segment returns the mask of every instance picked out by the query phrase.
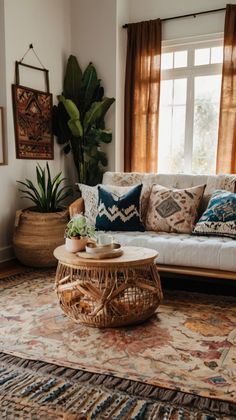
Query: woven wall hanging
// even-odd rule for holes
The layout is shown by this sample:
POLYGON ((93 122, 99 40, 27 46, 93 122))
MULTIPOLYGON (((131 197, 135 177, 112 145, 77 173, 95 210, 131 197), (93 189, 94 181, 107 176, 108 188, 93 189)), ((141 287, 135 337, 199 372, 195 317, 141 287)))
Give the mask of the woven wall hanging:
POLYGON ((15 84, 12 85, 13 111, 14 119, 16 151, 16 157, 20 159, 40 159, 49 160, 54 158, 53 138, 52 129, 52 95, 49 91, 49 72, 44 67, 33 49, 33 45, 31 44, 28 50, 21 60, 15 62, 15 84), (36 70, 44 72, 46 85, 46 92, 41 91, 20 85, 19 66, 24 66, 36 70), (22 63, 25 56, 30 50, 33 51, 42 66, 42 68, 22 63))

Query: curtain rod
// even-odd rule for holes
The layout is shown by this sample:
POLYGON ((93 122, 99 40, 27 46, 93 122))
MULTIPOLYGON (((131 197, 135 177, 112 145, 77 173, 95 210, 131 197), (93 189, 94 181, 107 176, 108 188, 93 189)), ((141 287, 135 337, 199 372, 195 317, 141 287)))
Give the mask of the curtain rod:
MULTIPOLYGON (((226 8, 218 8, 220 9, 216 9, 205 11, 199 12, 188 14, 176 16, 162 19, 160 19, 162 22, 177 19, 190 17, 194 17, 195 18, 196 16, 211 13, 218 12, 226 10, 226 8)), ((121 27, 126 28, 130 25, 129 24, 125 24, 121 27)))

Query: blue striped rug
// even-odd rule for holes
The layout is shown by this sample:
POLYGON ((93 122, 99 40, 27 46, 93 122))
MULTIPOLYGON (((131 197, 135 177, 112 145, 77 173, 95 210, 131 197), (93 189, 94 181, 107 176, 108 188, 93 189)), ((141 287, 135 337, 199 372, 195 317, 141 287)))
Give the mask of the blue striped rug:
POLYGON ((72 420, 90 419, 125 420, 138 419, 156 420, 160 419, 167 420, 194 420, 236 419, 236 404, 231 404, 194 395, 151 386, 137 382, 103 375, 86 372, 58 366, 40 361, 35 361, 23 359, 13 356, 0 353, 0 418, 9 420, 18 418, 26 420, 48 420, 57 419, 72 420))

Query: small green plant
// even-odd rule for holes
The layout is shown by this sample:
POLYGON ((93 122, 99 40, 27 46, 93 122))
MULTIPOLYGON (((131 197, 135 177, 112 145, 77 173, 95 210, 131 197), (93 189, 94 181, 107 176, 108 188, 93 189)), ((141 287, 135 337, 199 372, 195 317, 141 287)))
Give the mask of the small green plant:
POLYGON ((72 188, 68 186, 60 186, 65 180, 67 178, 62 178, 62 172, 58 173, 52 180, 48 163, 46 163, 46 168, 42 168, 38 163, 36 167, 37 183, 36 187, 31 180, 27 179, 26 178, 25 182, 20 181, 16 181, 27 189, 20 189, 18 190, 24 194, 21 198, 26 198, 30 200, 35 204, 35 208, 31 210, 33 210, 44 213, 51 212, 56 212, 62 209, 61 203, 69 196, 72 195, 72 188))
POLYGON ((94 236, 95 228, 89 224, 87 219, 84 215, 80 214, 76 214, 78 215, 74 215, 68 223, 65 232, 65 238, 70 238, 75 237, 79 238, 84 237, 92 237, 94 236))

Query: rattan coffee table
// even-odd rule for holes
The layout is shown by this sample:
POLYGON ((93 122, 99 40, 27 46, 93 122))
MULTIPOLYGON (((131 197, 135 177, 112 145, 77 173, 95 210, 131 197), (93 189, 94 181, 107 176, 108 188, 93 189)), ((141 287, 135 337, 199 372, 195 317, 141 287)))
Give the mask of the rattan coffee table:
POLYGON ((153 314, 157 308, 162 298, 162 293, 159 275, 156 265, 154 261, 158 254, 156 251, 150 249, 138 247, 123 247, 124 254, 117 258, 97 260, 93 259, 88 260, 66 251, 64 245, 55 249, 54 254, 58 261, 58 265, 56 275, 56 290, 61 308, 65 314, 75 321, 95 327, 114 327, 137 323, 145 320, 153 314))

